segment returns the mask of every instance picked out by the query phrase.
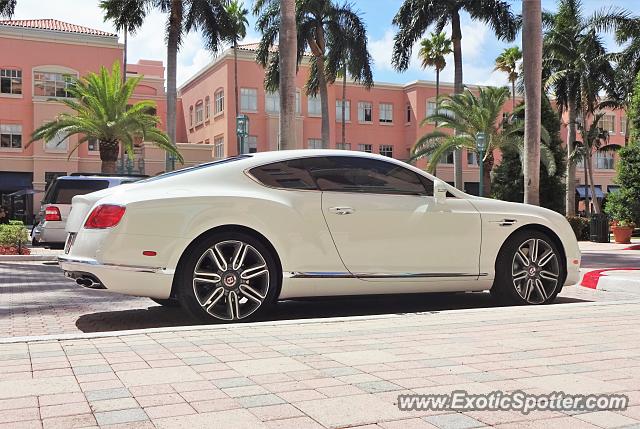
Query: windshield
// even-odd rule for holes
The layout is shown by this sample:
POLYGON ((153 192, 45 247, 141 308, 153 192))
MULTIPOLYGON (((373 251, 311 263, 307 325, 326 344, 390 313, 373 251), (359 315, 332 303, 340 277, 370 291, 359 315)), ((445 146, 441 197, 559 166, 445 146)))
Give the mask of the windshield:
POLYGON ((237 161, 251 157, 251 155, 241 155, 211 162, 201 164, 161 174, 157 176, 142 180, 137 183, 151 182, 170 177, 206 168, 212 167, 217 165, 224 164, 235 161, 237 161))
POLYGON ((77 195, 82 195, 108 188, 109 184, 109 180, 71 180, 57 179, 51 186, 43 200, 43 204, 70 204, 73 197, 77 195))

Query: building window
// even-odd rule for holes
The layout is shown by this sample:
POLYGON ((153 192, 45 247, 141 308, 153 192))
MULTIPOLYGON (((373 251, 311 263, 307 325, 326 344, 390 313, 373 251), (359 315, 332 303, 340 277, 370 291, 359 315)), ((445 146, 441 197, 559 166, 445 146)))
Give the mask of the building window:
POLYGON ((322 112, 321 105, 321 101, 319 97, 317 96, 309 96, 308 99, 308 115, 311 116, 321 116, 322 112))
POLYGON ((240 88, 240 107, 241 111, 246 112, 257 112, 257 89, 251 88, 240 88))
POLYGON ((193 127, 194 123, 194 111, 193 106, 190 106, 189 111, 189 121, 190 127, 193 127))
POLYGON ((196 104, 195 109, 195 124, 198 125, 202 123, 204 118, 204 108, 203 103, 204 102, 200 101, 196 104))
POLYGON ((373 152, 371 144, 358 144, 358 151, 366 152, 367 153, 371 153, 373 152))
POLYGON ((358 121, 361 123, 371 123, 372 121, 372 103, 368 102, 359 102, 358 105, 358 121))
POLYGON ((412 118, 412 111, 411 106, 412 105, 408 104, 406 106, 406 123, 410 123, 412 118))
POLYGON ((299 90, 296 90, 295 99, 295 104, 296 114, 299 115, 301 114, 301 95, 299 90))
POLYGON ((257 136, 248 136, 248 153, 256 153, 257 151, 257 136))
POLYGON ((55 97, 71 97, 68 91, 69 87, 72 85, 71 76, 60 73, 40 72, 36 71, 34 74, 34 96, 55 97))
POLYGON ((0 124, 0 149, 22 149, 22 125, 12 124, 13 125, 5 124, 0 124))
POLYGON ((478 153, 476 152, 471 151, 467 150, 467 164, 469 165, 478 166, 478 153))
POLYGON ((209 119, 210 117, 210 98, 211 97, 207 96, 205 98, 205 119, 209 119))
POLYGON ((0 93, 5 94, 13 94, 17 95, 22 94, 22 71, 18 69, 0 69, 0 93))
POLYGON ((59 131, 54 137, 54 138, 45 142, 45 150, 48 152, 62 152, 66 153, 68 150, 69 138, 65 138, 65 132, 59 131))
POLYGON ((223 159, 224 157, 224 139, 221 135, 221 137, 216 137, 214 140, 214 158, 217 159, 223 159))
POLYGON ((96 152, 99 151, 99 142, 98 140, 94 138, 91 138, 87 141, 88 151, 92 152, 96 152))
POLYGON ((615 131, 615 119, 616 119, 615 115, 611 114, 604 114, 599 121, 598 126, 604 130, 609 132, 610 133, 614 133, 615 131))
POLYGON ((323 145, 323 141, 320 139, 308 139, 308 148, 311 149, 325 149, 327 148, 323 145))
POLYGON ((224 91, 222 90, 218 90, 214 95, 214 115, 218 115, 224 111, 224 91))
POLYGON ((392 123, 393 121, 393 105, 388 103, 381 103, 379 107, 380 107, 380 122, 383 123, 392 123))
POLYGON ((268 92, 266 94, 265 105, 266 103, 265 109, 267 113, 280 113, 280 107, 279 92, 277 91, 272 93, 268 92))
POLYGON ((596 160, 596 169, 609 169, 611 170, 615 168, 614 155, 613 151, 604 151, 602 152, 596 152, 595 156, 596 160))
POLYGON ((351 147, 350 143, 337 143, 336 145, 336 149, 343 150, 350 150, 351 148, 351 147))
POLYGON ((627 120, 626 116, 621 116, 620 119, 620 133, 624 135, 626 135, 627 124, 627 120))
MULTIPOLYGON (((342 122, 342 106, 343 100, 336 100, 336 121, 338 122, 342 122)), ((345 100, 345 120, 346 122, 350 122, 350 100, 345 100)))
POLYGON ((451 164, 451 166, 454 162, 454 152, 452 151, 447 151, 441 158, 439 162, 441 164, 451 164))
POLYGON ((389 157, 393 157, 393 146, 391 145, 380 145, 379 152, 381 155, 389 157))

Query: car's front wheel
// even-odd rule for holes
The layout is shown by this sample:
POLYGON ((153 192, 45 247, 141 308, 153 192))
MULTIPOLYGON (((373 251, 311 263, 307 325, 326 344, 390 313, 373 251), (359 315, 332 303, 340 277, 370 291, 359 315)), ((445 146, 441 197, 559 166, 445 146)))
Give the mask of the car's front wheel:
POLYGON ((546 234, 536 231, 524 230, 515 234, 505 243, 498 256, 495 267, 496 271, 494 284, 490 292, 502 302, 508 304, 545 304, 553 301, 561 289, 564 278, 563 264, 561 258, 561 254, 553 241, 546 234))
POLYGON ((271 251, 259 240, 250 235, 239 232, 222 232, 208 235, 189 249, 178 275, 179 287, 179 298, 184 308, 199 320, 205 321, 232 322, 252 320, 264 313, 272 307, 277 297, 280 279, 275 258, 271 251))

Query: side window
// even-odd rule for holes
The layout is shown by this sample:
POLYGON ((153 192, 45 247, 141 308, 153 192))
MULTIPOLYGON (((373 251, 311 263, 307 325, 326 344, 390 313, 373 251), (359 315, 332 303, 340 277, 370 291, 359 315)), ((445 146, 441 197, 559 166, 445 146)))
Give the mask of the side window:
POLYGON ((404 195, 433 195, 433 183, 429 190, 422 181, 420 176, 412 171, 396 164, 373 159, 346 156, 344 157, 328 157, 306 158, 307 167, 311 175, 315 180, 319 189, 323 191, 346 192, 353 192, 404 195))
POLYGON ((266 186, 278 188, 305 190, 316 190, 317 188, 314 181, 306 168, 304 164, 304 159, 298 159, 294 160, 284 161, 253 168, 249 172, 258 181, 266 186))

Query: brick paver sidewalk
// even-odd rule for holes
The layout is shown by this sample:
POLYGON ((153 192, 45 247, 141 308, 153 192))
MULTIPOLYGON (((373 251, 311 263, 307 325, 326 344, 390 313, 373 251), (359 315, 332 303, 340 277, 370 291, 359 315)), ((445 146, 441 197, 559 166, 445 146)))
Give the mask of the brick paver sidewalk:
POLYGON ((162 332, 56 341, 0 344, 0 428, 69 428, 73 427, 186 428, 310 428, 360 426, 371 428, 468 428, 480 426, 562 428, 621 427, 640 423, 640 301, 478 309, 333 320, 285 322, 191 328, 170 328, 162 332), (558 412, 471 412, 463 413, 400 411, 395 404, 399 393, 448 393, 459 388, 475 393, 519 389, 538 394, 560 390, 571 393, 623 392, 630 396, 631 405, 626 411, 565 414, 558 412))

